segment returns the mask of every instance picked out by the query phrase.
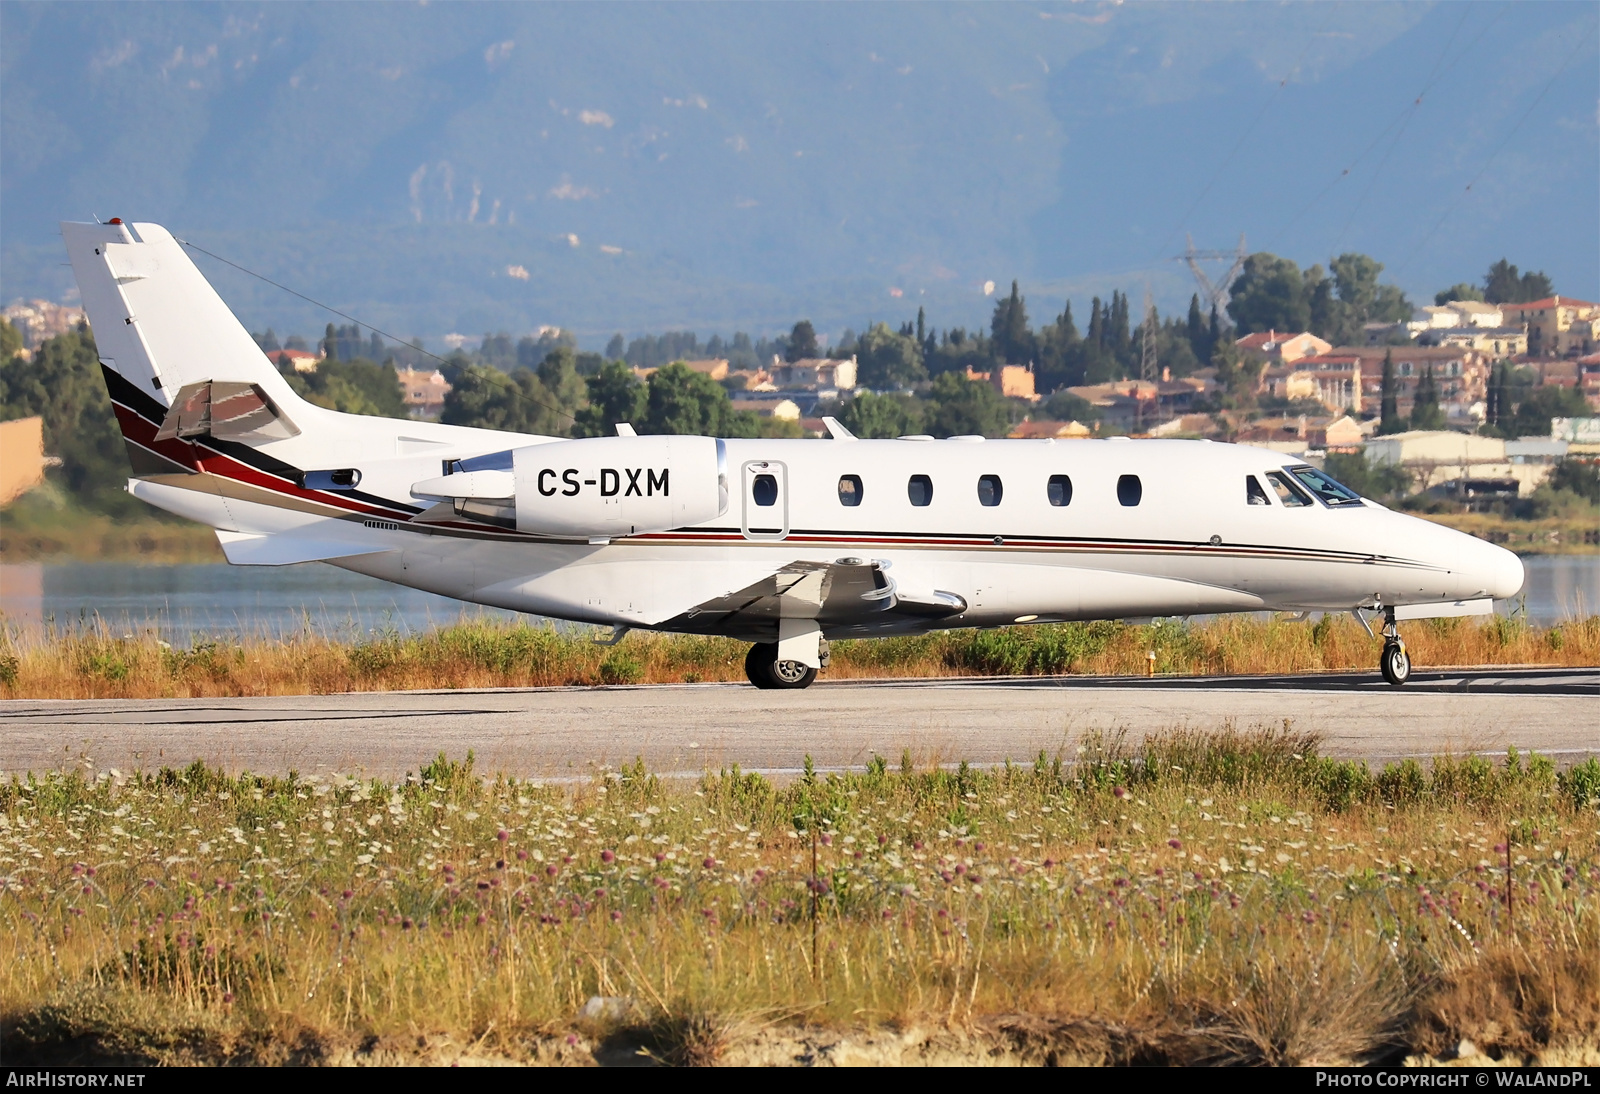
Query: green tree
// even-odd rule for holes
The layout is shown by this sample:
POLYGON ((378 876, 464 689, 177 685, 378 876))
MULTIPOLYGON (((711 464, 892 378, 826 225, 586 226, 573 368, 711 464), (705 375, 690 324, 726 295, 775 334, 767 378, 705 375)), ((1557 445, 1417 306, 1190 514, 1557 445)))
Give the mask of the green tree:
POLYGON ((963 375, 950 372, 942 374, 935 379, 927 399, 926 428, 935 436, 981 435, 988 437, 1004 437, 1009 430, 1011 422, 1011 407, 991 384, 969 380, 963 375))
POLYGON ((562 409, 569 412, 575 411, 586 402, 587 387, 578 363, 578 355, 569 347, 563 346, 548 353, 535 371, 541 382, 562 409))
POLYGON ((1412 413, 1410 417, 1410 428, 1417 430, 1436 430, 1443 429, 1445 425, 1445 417, 1439 405, 1437 387, 1434 376, 1432 366, 1425 366, 1415 390, 1412 413))
POLYGON ((1294 261, 1263 252, 1248 256, 1239 276, 1230 287, 1231 298, 1227 309, 1240 334, 1271 330, 1290 332, 1304 331, 1309 327, 1310 312, 1302 276, 1294 261))
POLYGON ((402 418, 409 416, 392 361, 382 365, 363 358, 345 360, 329 357, 319 363, 315 373, 298 373, 288 368, 281 371, 288 385, 309 402, 345 413, 402 418))
POLYGON ((604 356, 609 360, 621 359, 626 349, 626 341, 621 332, 616 332, 607 344, 604 356))
POLYGON ((614 359, 605 364, 597 374, 586 381, 588 405, 576 412, 573 436, 586 437, 614 435, 616 424, 643 424, 646 404, 646 387, 640 383, 630 367, 620 360, 614 359))
POLYGON ((1226 333, 1219 340, 1213 352, 1210 363, 1217 371, 1217 380, 1222 389, 1221 401, 1224 408, 1232 410, 1250 410, 1256 406, 1258 381, 1265 363, 1262 359, 1245 356, 1239 349, 1233 338, 1226 333))
POLYGON ((123 489, 130 472, 128 459, 106 388, 92 335, 85 328, 43 341, 28 362, 15 354, 21 343, 7 341, 8 352, 0 362, 0 421, 40 415, 46 452, 62 459, 62 466, 49 474, 81 503, 116 516, 145 509, 123 489))
POLYGON ((1191 350, 1198 360, 1209 360, 1211 350, 1205 318, 1201 310, 1197 294, 1192 294, 1185 326, 1185 333, 1190 343, 1191 350))
POLYGON ((23 340, 20 331, 7 320, 0 319, 0 362, 9 361, 22 347, 23 340))
POLYGON ((1377 433, 1384 435, 1403 432, 1407 429, 1407 421, 1398 414, 1398 392, 1392 355, 1392 351, 1386 351, 1381 377, 1380 398, 1380 425, 1377 433))
POLYGON ((860 384, 870 389, 883 390, 894 390, 910 386, 927 378, 920 347, 912 336, 901 335, 883 323, 878 323, 860 337, 857 349, 860 384))
POLYGON ((857 437, 869 439, 891 438, 917 434, 923 429, 923 413, 921 400, 903 393, 880 394, 864 391, 856 396, 844 407, 839 416, 841 423, 857 437))
POLYGON ((1600 505, 1600 465, 1569 458, 1557 463, 1547 483, 1552 490, 1564 490, 1575 494, 1592 505, 1600 505))
POLYGON ((322 349, 325 360, 333 361, 338 359, 338 335, 335 325, 331 322, 326 325, 325 336, 322 342, 322 349))
POLYGON ((1547 437, 1551 434, 1551 417, 1575 417, 1593 414, 1579 389, 1552 385, 1541 385, 1531 389, 1518 405, 1515 414, 1507 417, 1502 410, 1501 430, 1509 437, 1547 437))
POLYGON ((1033 337, 1029 328, 1024 299, 1020 294, 1018 282, 1014 279, 1009 297, 997 301, 991 321, 992 340, 997 362, 1023 364, 1033 359, 1033 337))
POLYGON ((720 437, 754 437, 760 435, 760 421, 754 414, 734 411, 726 389, 705 374, 693 371, 681 362, 675 362, 652 373, 647 384, 645 417, 638 431, 642 433, 693 435, 720 437))
POLYGON ((459 374, 446 398, 441 417, 441 422, 544 436, 567 435, 569 419, 560 407, 557 399, 530 369, 518 368, 509 375, 483 365, 469 365, 459 374))
POLYGON ((1484 301, 1484 292, 1472 283, 1457 283, 1451 287, 1435 294, 1435 304, 1441 306, 1456 301, 1484 301))
POLYGON ((802 320, 793 325, 784 359, 791 363, 804 359, 817 358, 820 354, 817 337, 812 323, 808 320, 802 320))
POLYGON ((1549 277, 1542 272, 1520 273, 1517 267, 1504 258, 1491 265, 1484 279, 1483 299, 1491 303, 1523 303, 1546 298, 1553 294, 1553 285, 1549 277))
POLYGON ((1081 397, 1066 391, 1057 391, 1044 402, 1042 407, 1046 420, 1063 421, 1076 421, 1084 424, 1101 419, 1102 411, 1081 397))

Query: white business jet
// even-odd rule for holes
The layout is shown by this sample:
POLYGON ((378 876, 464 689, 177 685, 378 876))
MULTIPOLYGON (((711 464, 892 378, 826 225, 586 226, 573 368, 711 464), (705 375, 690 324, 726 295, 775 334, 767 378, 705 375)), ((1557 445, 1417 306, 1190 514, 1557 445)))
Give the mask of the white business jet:
POLYGON ((273 566, 316 561, 467 601, 613 628, 613 641, 634 629, 727 636, 751 642, 746 673, 758 688, 805 688, 828 662, 828 640, 1040 622, 1254 611, 1348 611, 1383 628, 1382 674, 1400 685, 1412 669, 1396 623, 1407 619, 1483 614, 1521 589, 1525 571, 1516 555, 1468 535, 1385 509, 1300 461, 1250 446, 1171 440, 857 439, 829 419, 830 441, 638 436, 626 425, 613 437, 573 440, 332 412, 298 398, 164 227, 118 221, 61 225, 132 466, 129 492, 157 507, 213 527, 231 564, 273 566))

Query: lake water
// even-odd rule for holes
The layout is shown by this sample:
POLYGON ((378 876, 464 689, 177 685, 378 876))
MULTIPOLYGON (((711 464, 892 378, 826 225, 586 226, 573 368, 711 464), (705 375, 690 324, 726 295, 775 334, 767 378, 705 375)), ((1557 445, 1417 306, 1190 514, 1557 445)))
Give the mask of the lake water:
MULTIPOLYGON (((0 608, 8 625, 75 627, 100 619, 119 634, 154 629, 164 640, 187 647, 196 637, 279 635, 307 629, 337 637, 353 637, 383 630, 414 632, 466 618, 515 619, 518 613, 472 605, 376 580, 319 563, 280 567, 233 567, 223 563, 145 566, 113 563, 31 563, 0 566, 0 608)), ((1523 597, 1496 605, 1502 613, 1523 612, 1535 623, 1552 624, 1600 610, 1600 556, 1531 556, 1524 559, 1528 575, 1523 597)))

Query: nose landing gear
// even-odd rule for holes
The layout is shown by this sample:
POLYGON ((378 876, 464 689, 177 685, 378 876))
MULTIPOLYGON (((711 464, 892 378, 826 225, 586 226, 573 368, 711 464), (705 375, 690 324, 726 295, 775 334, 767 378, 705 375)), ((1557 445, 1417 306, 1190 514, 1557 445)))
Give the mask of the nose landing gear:
POLYGON ((1380 669, 1385 680, 1392 685, 1399 686, 1407 682, 1411 674, 1411 661, 1405 645, 1398 632, 1395 620, 1394 608, 1384 608, 1384 645, 1380 660, 1380 669))

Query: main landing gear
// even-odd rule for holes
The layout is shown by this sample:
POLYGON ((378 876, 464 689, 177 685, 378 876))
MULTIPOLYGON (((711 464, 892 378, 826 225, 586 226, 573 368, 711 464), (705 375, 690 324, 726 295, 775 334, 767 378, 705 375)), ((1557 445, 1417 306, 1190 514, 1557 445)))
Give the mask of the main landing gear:
POLYGON ((745 669, 750 682, 760 690, 774 690, 802 689, 809 686, 816 678, 819 669, 805 665, 799 661, 778 658, 778 643, 756 643, 749 649, 745 662, 745 669))
POLYGON ((1398 686, 1406 683, 1411 674, 1411 662, 1404 643, 1399 634, 1395 620, 1393 607, 1384 609, 1384 645, 1380 660, 1380 669, 1385 680, 1392 685, 1398 686))

